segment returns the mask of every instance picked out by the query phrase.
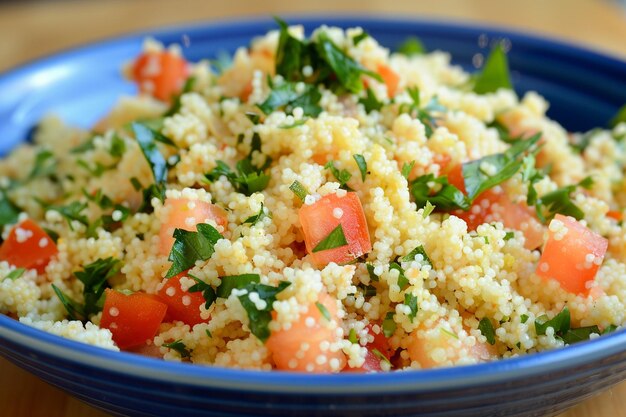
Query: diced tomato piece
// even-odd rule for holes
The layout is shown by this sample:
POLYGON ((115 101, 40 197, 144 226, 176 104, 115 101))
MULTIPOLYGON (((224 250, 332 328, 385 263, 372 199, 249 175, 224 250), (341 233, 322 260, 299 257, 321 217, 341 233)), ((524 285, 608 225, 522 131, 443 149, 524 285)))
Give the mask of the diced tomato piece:
POLYGON ((381 359, 374 354, 369 348, 365 357, 365 361, 361 367, 357 368, 353 368, 348 366, 344 368, 345 369, 341 372, 356 373, 378 372, 382 371, 380 364, 381 359))
POLYGON ((181 279, 187 276, 186 271, 171 278, 164 279, 162 288, 158 291, 158 295, 161 301, 168 305, 167 314, 171 320, 181 321, 193 327, 195 325, 206 321, 200 317, 200 306, 204 304, 205 300, 201 292, 190 292, 182 289, 181 279))
POLYGON ((454 186, 465 194, 467 194, 462 169, 462 164, 458 164, 451 167, 450 168, 447 174, 448 182, 454 186))
POLYGON ((105 293, 105 299, 100 326, 111 331, 113 339, 120 349, 125 349, 142 345, 154 338, 167 311, 167 305, 144 293, 135 293, 126 295, 118 291, 107 289, 105 293))
POLYGON ((548 236, 544 249, 536 270, 537 274, 547 279, 556 279, 560 284, 562 288, 571 293, 578 294, 584 294, 588 293, 587 282, 594 280, 597 271, 602 262, 608 247, 608 240, 594 232, 577 221, 573 217, 557 214, 550 224, 548 236))
POLYGON ((623 220, 623 214, 621 211, 617 211, 611 210, 607 212, 607 216, 612 218, 618 222, 623 220))
POLYGON ((58 253, 57 246, 47 233, 31 219, 27 219, 14 226, 11 230, 7 238, 0 247, 0 260, 3 260, 17 267, 31 269, 36 269, 39 273, 43 273, 46 266, 52 257, 58 253))
POLYGON ((483 223, 500 222, 507 228, 521 231, 525 237, 525 247, 530 250, 535 249, 542 245, 544 240, 544 226, 537 220, 533 211, 524 204, 517 204, 512 202, 505 193, 491 189, 484 192, 475 200, 469 211, 456 210, 453 214, 462 219, 468 224, 468 230, 474 230, 483 223))
POLYGON ((339 264, 345 264, 371 251, 372 247, 365 217, 361 203, 355 192, 348 192, 340 197, 336 194, 330 194, 323 197, 318 201, 310 205, 304 204, 299 211, 299 218, 303 229, 307 251, 310 255, 315 265, 322 267, 331 262, 339 264), (312 250, 333 231, 340 223, 348 245, 315 252, 312 250))
POLYGON ((192 231, 196 231, 196 225, 200 223, 205 223, 209 220, 213 220, 218 225, 226 228, 228 224, 227 215, 226 211, 220 207, 208 202, 197 200, 190 200, 182 198, 178 199, 168 198, 165 202, 164 208, 167 213, 161 224, 160 235, 160 253, 163 255, 168 255, 175 241, 173 237, 173 233, 176 228, 192 231))
POLYGON ((366 346, 371 349, 375 349, 383 355, 390 361, 395 352, 395 350, 390 346, 388 338, 384 334, 381 329, 380 333, 375 333, 372 328, 372 324, 367 326, 369 334, 375 337, 373 341, 366 346))
POLYGON ((171 100, 173 96, 180 92, 189 73, 188 65, 184 58, 169 51, 163 51, 161 52, 147 52, 140 55, 134 62, 132 68, 132 75, 134 80, 138 85, 141 92, 149 94, 162 101, 167 102, 171 100))
POLYGON ((239 96, 242 102, 246 103, 248 99, 253 90, 252 81, 251 79, 244 87, 239 96))
POLYGON ((377 68, 377 72, 382 78, 387 87, 388 96, 393 97, 397 92, 398 87, 400 80, 399 75, 389 66, 384 64, 380 64, 377 68))

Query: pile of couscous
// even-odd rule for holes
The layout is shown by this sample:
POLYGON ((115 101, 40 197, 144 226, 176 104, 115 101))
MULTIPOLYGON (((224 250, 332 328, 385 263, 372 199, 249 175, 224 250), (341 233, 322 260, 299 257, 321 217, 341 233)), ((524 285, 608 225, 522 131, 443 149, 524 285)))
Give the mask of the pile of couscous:
POLYGON ((318 28, 307 39, 301 26, 288 27, 279 20, 279 28, 237 50, 228 66, 185 61, 182 49, 147 40, 143 53, 124 68, 125 75, 139 85, 139 95, 124 98, 90 131, 82 131, 49 116, 40 122, 32 144, 23 144, 0 163, 0 223, 3 229, 0 251, 0 311, 28 325, 86 343, 178 361, 237 368, 315 372, 359 372, 451 366, 507 358, 592 339, 623 326, 626 301, 626 226, 622 221, 626 205, 625 152, 626 125, 618 117, 612 130, 597 129, 583 134, 571 134, 545 114, 549 104, 535 92, 519 98, 511 88, 503 46, 495 46, 482 69, 471 75, 451 63, 446 52, 425 52, 418 39, 410 39, 393 54, 361 29, 318 28))

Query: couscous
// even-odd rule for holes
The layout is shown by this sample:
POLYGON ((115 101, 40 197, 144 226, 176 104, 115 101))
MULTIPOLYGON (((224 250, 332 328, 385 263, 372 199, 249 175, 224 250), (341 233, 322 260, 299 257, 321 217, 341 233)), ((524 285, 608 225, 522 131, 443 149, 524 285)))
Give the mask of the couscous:
POLYGON ((0 163, 0 222, 3 229, 0 250, 0 311, 28 325, 103 348, 130 351, 174 361, 236 368, 314 372, 366 372, 462 365, 523 355, 599 337, 624 325, 626 298, 626 226, 622 221, 626 204, 625 162, 626 110, 611 129, 572 135, 545 114, 549 104, 534 91, 519 98, 511 87, 503 44, 495 46, 482 69, 471 75, 451 63, 445 51, 425 53, 418 39, 410 39, 393 54, 360 28, 319 27, 306 39, 303 28, 278 22, 280 27, 237 51, 228 65, 186 62, 181 48, 147 41, 143 53, 123 69, 126 76, 140 87, 138 96, 125 97, 89 132, 68 126, 53 116, 42 119, 30 144, 22 144, 0 163))

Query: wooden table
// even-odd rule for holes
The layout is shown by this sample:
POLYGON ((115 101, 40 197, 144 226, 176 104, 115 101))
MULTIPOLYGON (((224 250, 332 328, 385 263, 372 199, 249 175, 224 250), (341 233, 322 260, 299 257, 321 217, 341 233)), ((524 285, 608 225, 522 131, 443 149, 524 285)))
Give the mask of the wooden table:
MULTIPOLYGON (((566 0, 510 2, 494 0, 442 0, 438 1, 398 0, 317 0, 311 3, 283 0, 243 1, 154 1, 140 0, 66 1, 46 1, 0 4, 0 72, 34 58, 66 48, 123 33, 164 25, 228 17, 311 12, 357 13, 411 15, 419 17, 473 21, 530 31, 561 38, 626 58, 626 11, 613 2, 596 0, 566 0)), ((8 417, 20 416, 71 417, 106 417, 104 413, 97 411, 41 381, 0 358, 0 415, 8 417)), ((559 417, 614 417, 626 415, 626 382, 584 403, 559 417)))

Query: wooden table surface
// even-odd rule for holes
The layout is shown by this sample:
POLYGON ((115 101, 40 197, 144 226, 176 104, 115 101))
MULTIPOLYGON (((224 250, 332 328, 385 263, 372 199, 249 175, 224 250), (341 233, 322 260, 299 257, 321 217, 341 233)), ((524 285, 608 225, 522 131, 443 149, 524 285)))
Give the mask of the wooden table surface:
MULTIPOLYGON (((16 66, 29 60, 67 48, 119 34, 165 25, 229 17, 312 12, 388 14, 407 15, 444 20, 461 20, 492 24, 557 37, 626 58, 626 11, 610 0, 558 0, 546 1, 450 0, 430 1, 408 0, 397 1, 383 0, 318 0, 309 3, 289 0, 237 1, 151 1, 145 0, 65 1, 47 1, 0 3, 0 71, 16 66)), ((49 417, 105 417, 105 414, 90 407, 41 381, 0 358, 0 415, 6 417, 44 416, 49 417)), ((610 390, 564 413, 561 417, 611 417, 626 416, 626 381, 610 390)))

